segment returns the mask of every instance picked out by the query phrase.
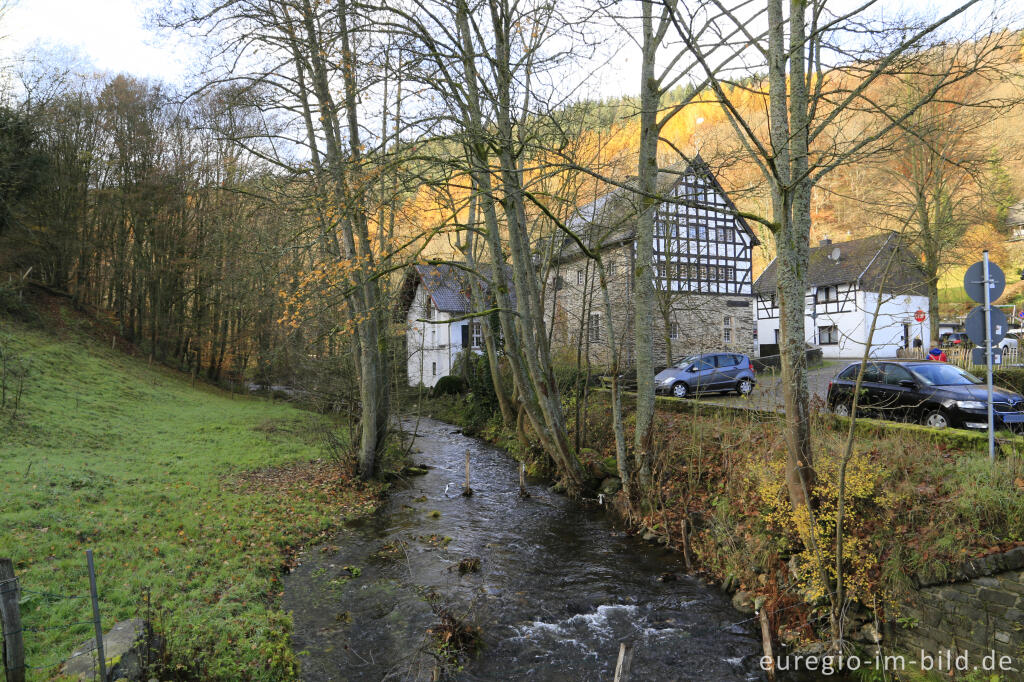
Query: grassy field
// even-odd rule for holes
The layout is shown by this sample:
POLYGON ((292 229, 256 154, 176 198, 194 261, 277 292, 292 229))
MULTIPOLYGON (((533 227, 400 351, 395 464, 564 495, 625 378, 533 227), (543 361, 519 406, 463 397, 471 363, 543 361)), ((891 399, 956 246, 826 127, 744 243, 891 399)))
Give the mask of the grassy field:
POLYGON ((237 397, 202 385, 193 388, 182 376, 115 352, 71 328, 79 324, 64 312, 45 332, 0 317, 0 345, 29 370, 20 407, 13 419, 10 404, 0 414, 0 556, 12 557, 24 592, 22 609, 30 679, 46 679, 57 671, 37 668, 60 660, 92 635, 90 625, 65 626, 90 619, 88 599, 60 600, 48 595, 88 595, 85 549, 94 550, 104 628, 145 612, 145 594, 149 590, 156 626, 167 637, 171 668, 204 679, 289 679, 296 674, 296 659, 289 646, 290 617, 280 610, 281 574, 296 547, 325 536, 345 517, 366 513, 377 504, 379 488, 358 485, 323 457, 314 435, 317 416, 262 399, 237 397))

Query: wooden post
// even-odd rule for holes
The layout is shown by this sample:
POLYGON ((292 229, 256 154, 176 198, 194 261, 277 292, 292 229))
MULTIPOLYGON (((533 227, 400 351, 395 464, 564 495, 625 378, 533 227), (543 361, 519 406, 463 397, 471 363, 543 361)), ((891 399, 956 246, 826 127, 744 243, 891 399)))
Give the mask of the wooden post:
POLYGON ((525 498, 530 496, 526 488, 525 481, 525 462, 520 462, 519 477, 520 497, 525 498))
POLYGON ((630 670, 634 645, 632 641, 620 642, 620 647, 614 677, 614 682, 628 682, 630 675, 630 670))
POLYGON ((762 635, 763 655, 769 660, 769 665, 760 667, 766 670, 769 680, 775 680, 775 660, 773 655, 772 636, 770 625, 766 609, 763 606, 759 611, 759 615, 762 635))
POLYGON ((472 497, 473 491, 470 486, 470 451, 468 448, 465 452, 465 485, 462 494, 465 497, 472 497))
POLYGON ((106 662, 104 649, 103 634, 99 608, 97 588, 92 549, 86 550, 87 566, 90 583, 90 593, 92 605, 94 629, 96 640, 96 651, 98 655, 98 660, 101 682, 107 682, 106 667, 106 662))
POLYGON ((0 623, 2 627, 4 643, 4 662, 7 682, 24 682, 26 669, 25 665, 23 635, 20 615, 19 600, 20 588, 14 573, 13 562, 10 558, 0 558, 0 623))

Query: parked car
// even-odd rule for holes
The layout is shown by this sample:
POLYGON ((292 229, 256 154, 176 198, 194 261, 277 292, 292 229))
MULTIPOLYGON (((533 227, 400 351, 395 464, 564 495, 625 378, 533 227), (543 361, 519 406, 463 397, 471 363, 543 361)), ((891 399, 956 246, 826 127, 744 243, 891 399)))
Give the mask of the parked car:
POLYGON ((1005 353, 1011 350, 1016 350, 1018 347, 1020 338, 1019 333, 1008 333, 1003 340, 999 342, 998 347, 1005 353))
MULTIPOLYGON (((901 362, 871 362, 865 369, 857 408, 873 416, 920 423, 936 428, 951 427, 973 429, 987 429, 987 388, 982 380, 960 368, 946 363, 927 361, 905 361, 901 362)), ((1005 389, 993 387, 994 424, 997 429, 1024 430, 1024 396, 1005 389)), ((830 409, 840 416, 849 416, 860 363, 853 363, 844 368, 829 384, 826 401, 830 409)))
POLYGON ((740 395, 748 395, 753 389, 756 382, 754 367, 749 357, 743 354, 719 352, 695 355, 685 358, 680 362, 659 372, 655 377, 656 392, 670 395, 680 398, 709 391, 727 393, 734 391, 740 395))
POLYGON ((947 332, 940 335, 939 340, 940 347, 956 347, 973 345, 968 336, 965 332, 947 332))

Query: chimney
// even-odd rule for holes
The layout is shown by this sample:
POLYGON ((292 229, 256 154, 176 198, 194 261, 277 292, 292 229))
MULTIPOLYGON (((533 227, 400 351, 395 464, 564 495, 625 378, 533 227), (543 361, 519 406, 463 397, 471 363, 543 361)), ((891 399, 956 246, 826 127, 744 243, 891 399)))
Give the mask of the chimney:
POLYGON ((825 237, 819 241, 819 247, 826 247, 831 245, 832 243, 831 239, 827 237, 825 237))

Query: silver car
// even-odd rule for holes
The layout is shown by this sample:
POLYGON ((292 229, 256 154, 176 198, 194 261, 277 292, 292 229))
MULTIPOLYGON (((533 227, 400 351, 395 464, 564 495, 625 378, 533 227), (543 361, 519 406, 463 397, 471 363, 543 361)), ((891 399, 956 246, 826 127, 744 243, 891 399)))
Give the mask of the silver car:
POLYGON ((719 352, 694 355, 686 358, 677 364, 658 373, 655 378, 656 392, 682 398, 692 394, 708 392, 718 392, 727 393, 735 391, 740 395, 747 395, 752 391, 756 383, 754 369, 749 357, 743 354, 719 352))

